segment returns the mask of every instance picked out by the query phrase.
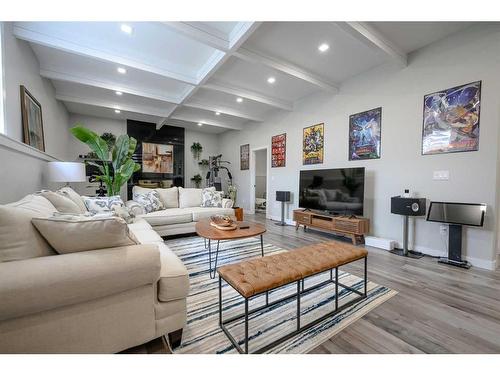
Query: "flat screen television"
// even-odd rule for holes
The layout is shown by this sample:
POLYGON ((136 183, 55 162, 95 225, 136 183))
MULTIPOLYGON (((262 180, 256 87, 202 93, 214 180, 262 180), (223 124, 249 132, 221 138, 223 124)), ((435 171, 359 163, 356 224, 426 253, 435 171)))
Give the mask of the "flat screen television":
POLYGON ((427 217, 427 221, 472 226, 483 226, 486 209, 486 204, 466 203, 440 202, 436 202, 432 201, 430 205, 427 217))
POLYGON ((359 168, 325 169, 305 170, 300 171, 299 198, 299 207, 326 212, 335 215, 354 215, 363 216, 364 196, 365 168, 361 167, 359 168))

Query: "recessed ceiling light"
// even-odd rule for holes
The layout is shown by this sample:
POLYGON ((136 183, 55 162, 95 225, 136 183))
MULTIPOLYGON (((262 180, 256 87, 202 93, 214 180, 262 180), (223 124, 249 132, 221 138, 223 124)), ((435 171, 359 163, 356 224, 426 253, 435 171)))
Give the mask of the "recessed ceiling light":
POLYGON ((126 74, 127 72, 127 70, 126 69, 122 67, 118 67, 117 70, 118 73, 122 74, 126 74))
POLYGON ((276 80, 275 77, 269 77, 267 80, 268 83, 270 84, 274 84, 276 80))
POLYGON ((201 127, 203 125, 200 121, 197 125, 201 127))
POLYGON ((115 94, 119 96, 122 96, 124 94, 120 91, 115 91, 115 94))
POLYGON ((328 44, 327 43, 323 43, 318 46, 318 50, 321 52, 325 52, 326 51, 330 48, 328 44))
POLYGON ((121 24, 121 31, 125 33, 130 35, 131 33, 132 35, 133 29, 130 25, 125 24, 121 24))
POLYGON ((118 114, 122 112, 118 109, 115 109, 114 112, 118 114))
POLYGON ((220 114, 221 113, 217 111, 216 113, 215 111, 215 115, 219 116, 220 114))
POLYGON ((239 103, 243 102, 243 98, 239 97, 235 100, 239 103))

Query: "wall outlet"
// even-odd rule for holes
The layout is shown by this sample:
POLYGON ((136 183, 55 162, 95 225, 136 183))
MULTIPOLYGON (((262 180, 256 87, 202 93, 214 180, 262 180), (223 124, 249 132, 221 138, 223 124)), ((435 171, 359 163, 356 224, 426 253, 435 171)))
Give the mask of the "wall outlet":
POLYGON ((449 180, 449 171, 447 170, 442 170, 440 171, 434 171, 433 174, 433 180, 449 180))
POLYGON ((443 237, 444 236, 448 234, 448 226, 446 225, 440 225, 440 233, 443 237))

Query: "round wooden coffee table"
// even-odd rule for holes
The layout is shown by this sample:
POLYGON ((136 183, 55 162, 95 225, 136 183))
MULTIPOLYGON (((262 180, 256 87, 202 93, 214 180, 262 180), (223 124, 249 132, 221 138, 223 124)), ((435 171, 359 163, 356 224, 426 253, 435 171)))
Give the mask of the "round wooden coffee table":
POLYGON ((209 255, 209 266, 210 278, 214 279, 216 275, 217 264, 220 241, 242 239, 251 237, 260 236, 261 252, 262 256, 264 256, 263 240, 263 235, 266 231, 266 229, 263 225, 247 222, 235 222, 238 224, 238 228, 226 231, 218 229, 210 225, 210 218, 202 219, 195 224, 196 231, 197 235, 204 238, 205 242, 205 249, 208 249, 209 255), (211 241, 217 241, 217 245, 215 253, 215 259, 214 266, 212 269, 212 250, 211 241), (239 228, 240 225, 248 226, 248 228, 239 228))

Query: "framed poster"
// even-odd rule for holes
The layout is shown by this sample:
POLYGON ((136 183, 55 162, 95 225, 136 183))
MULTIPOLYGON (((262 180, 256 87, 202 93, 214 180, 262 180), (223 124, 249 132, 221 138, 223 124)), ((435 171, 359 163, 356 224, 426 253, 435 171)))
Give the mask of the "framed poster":
POLYGON ((424 96, 423 115, 422 144, 422 155, 473 151, 477 151, 479 146, 480 107, 481 85, 481 81, 478 81, 470 83, 429 94, 424 96))
POLYGON ((303 129, 303 164, 306 165, 315 164, 319 164, 323 163, 324 151, 324 124, 323 123, 315 125, 303 129))
POLYGON ((36 148, 41 151, 45 151, 44 136, 43 126, 42 109, 41 105, 27 89, 22 84, 20 88, 22 121, 23 129, 23 135, 24 143, 36 148))
POLYGON ((382 108, 381 107, 351 115, 349 118, 349 160, 378 159, 381 155, 381 124, 382 108))
POLYGON ((276 167, 286 167, 286 133, 283 134, 272 136, 271 149, 272 153, 271 154, 271 167, 275 168, 276 167))
POLYGON ((173 173, 173 145, 158 144, 142 142, 142 173, 173 173))
POLYGON ((249 152, 250 154, 249 144, 245 144, 240 146, 240 170, 248 170, 249 168, 249 152))

